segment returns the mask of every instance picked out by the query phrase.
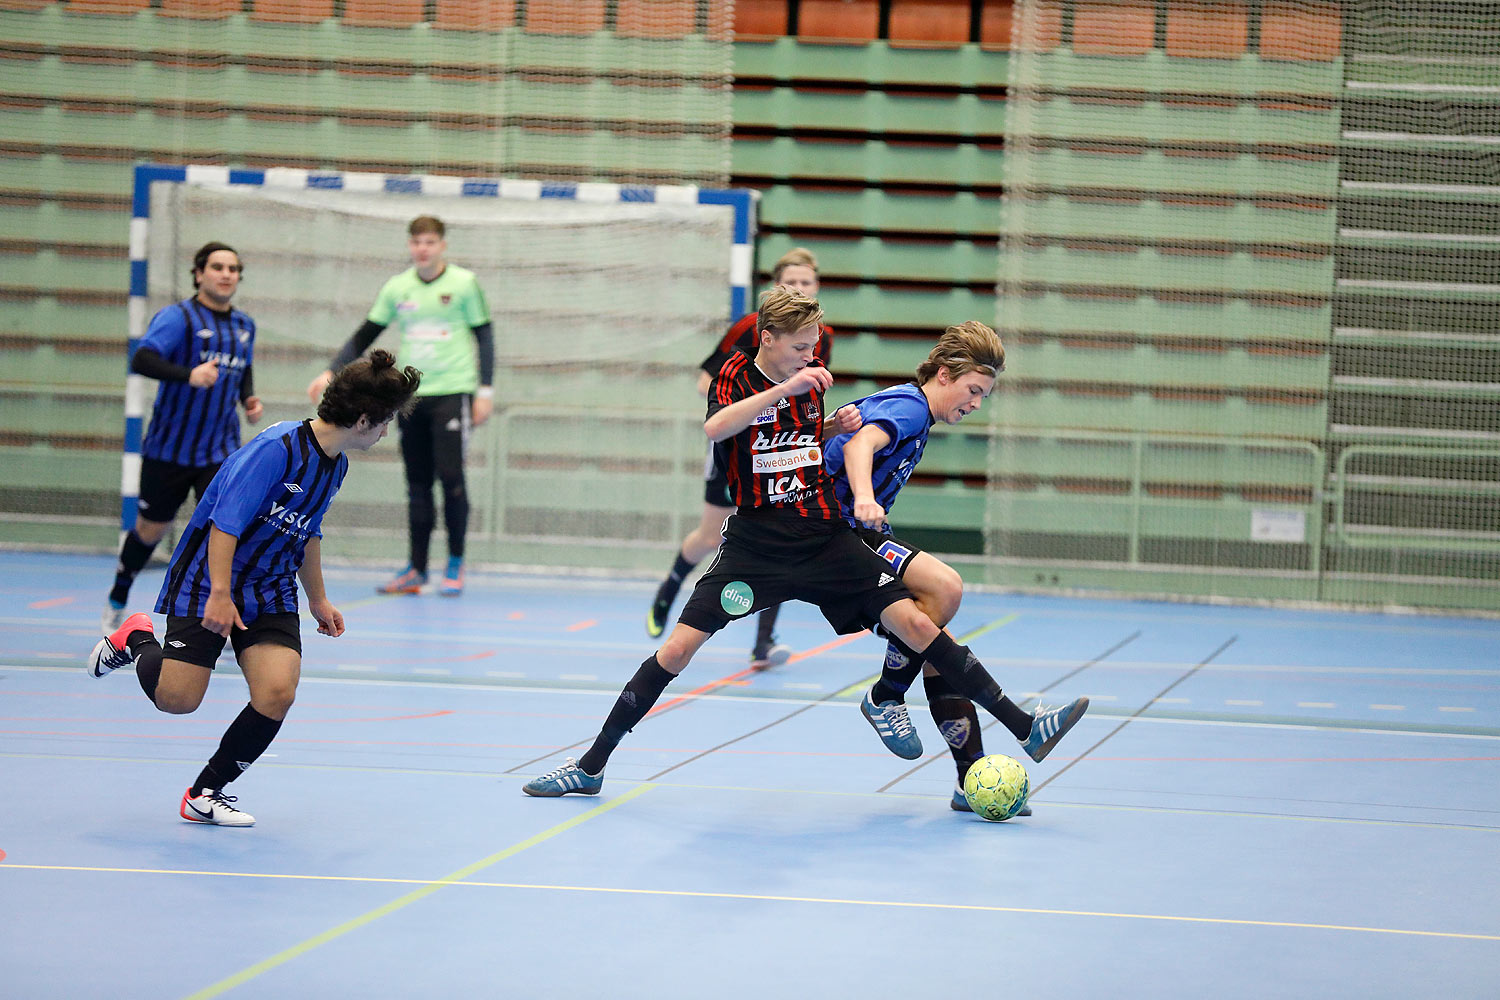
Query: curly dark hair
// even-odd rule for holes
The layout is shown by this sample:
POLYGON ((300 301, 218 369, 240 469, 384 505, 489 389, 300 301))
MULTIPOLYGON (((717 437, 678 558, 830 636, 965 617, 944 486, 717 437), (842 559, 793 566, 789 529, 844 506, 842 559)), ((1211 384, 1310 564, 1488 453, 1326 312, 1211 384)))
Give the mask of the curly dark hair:
POLYGON ((341 367, 327 386, 317 409, 317 417, 339 427, 354 427, 361 415, 366 415, 373 425, 390 419, 393 414, 409 412, 423 373, 411 366, 397 370, 394 356, 385 350, 378 349, 341 367))

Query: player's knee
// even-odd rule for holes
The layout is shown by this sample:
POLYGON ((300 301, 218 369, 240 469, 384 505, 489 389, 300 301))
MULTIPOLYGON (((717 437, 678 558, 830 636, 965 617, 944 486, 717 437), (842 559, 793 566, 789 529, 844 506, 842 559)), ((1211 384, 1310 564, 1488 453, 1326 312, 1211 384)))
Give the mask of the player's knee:
POLYGON ((203 696, 201 692, 173 690, 159 685, 155 693, 153 701, 157 709, 163 713, 181 715, 193 713, 199 706, 203 696))
POLYGON ((157 522, 138 517, 134 529, 136 535, 144 544, 155 545, 162 540, 170 526, 170 522, 157 522))
POLYGON ((284 719, 289 712, 295 700, 296 684, 291 682, 278 682, 266 686, 252 695, 252 704, 258 713, 272 719, 284 719))
POLYGON ((904 642, 916 650, 924 649, 937 636, 938 628, 926 614, 910 599, 897 602, 887 607, 881 616, 882 624, 904 642))
POLYGON ((963 595, 963 580, 955 569, 944 564, 935 578, 935 586, 933 595, 934 611, 942 616, 940 621, 945 624, 957 614, 963 595))

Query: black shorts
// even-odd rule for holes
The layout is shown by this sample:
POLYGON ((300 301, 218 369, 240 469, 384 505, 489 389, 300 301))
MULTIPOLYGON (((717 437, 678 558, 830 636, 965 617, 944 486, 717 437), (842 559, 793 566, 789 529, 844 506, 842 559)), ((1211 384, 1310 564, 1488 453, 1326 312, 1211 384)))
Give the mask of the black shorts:
POLYGON ((891 565, 873 551, 842 521, 831 524, 796 524, 798 520, 732 515, 727 522, 725 542, 687 601, 679 620, 692 628, 712 634, 734 620, 793 598, 818 606, 837 634, 849 634, 874 625, 887 606, 912 596, 891 565))
POLYGON ((219 463, 206 466, 187 466, 150 458, 143 458, 138 491, 138 515, 148 521, 167 523, 172 522, 191 489, 196 498, 201 498, 219 468, 219 463))
POLYGON ((863 543, 892 567, 891 572, 904 579, 904 575, 912 560, 921 550, 892 536, 875 529, 862 526, 854 529, 863 543))
POLYGON ((719 507, 735 507, 734 502, 731 497, 728 475, 717 460, 715 446, 710 443, 705 463, 704 474, 705 485, 704 494, 704 502, 709 505, 719 507))
MULTIPOLYGON (((165 657, 199 665, 212 670, 225 644, 226 638, 204 628, 200 618, 169 615, 162 643, 165 657)), ((248 624, 246 629, 232 629, 229 638, 237 659, 250 647, 260 644, 280 645, 301 653, 299 614, 283 612, 263 614, 248 624)))

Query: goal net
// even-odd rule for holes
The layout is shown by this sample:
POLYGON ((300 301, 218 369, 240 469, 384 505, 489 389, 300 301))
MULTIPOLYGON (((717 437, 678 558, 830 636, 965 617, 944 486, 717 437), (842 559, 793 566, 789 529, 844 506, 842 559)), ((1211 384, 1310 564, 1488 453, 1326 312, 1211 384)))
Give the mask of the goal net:
MULTIPOLYGON (((145 167, 138 173, 132 337, 139 337, 154 310, 191 295, 190 264, 195 248, 213 239, 236 246, 246 271, 234 304, 257 321, 253 377, 267 414, 245 437, 273 421, 310 416, 306 388, 363 320, 383 282, 408 267, 405 225, 416 215, 435 215, 447 225, 448 261, 474 271, 489 304, 495 335, 495 413, 468 441, 467 486, 471 508, 467 550, 471 563, 654 570, 663 552, 696 523, 701 505, 703 403, 695 391, 697 363, 747 303, 755 198, 747 191, 320 173, 145 167)), ((393 439, 359 456, 326 522, 325 557, 399 565, 406 555, 406 489, 398 448, 393 439)), ((127 393, 127 450, 148 410, 155 383, 133 375, 127 393)), ((123 515, 133 519, 134 458, 126 450, 123 515)), ((394 349, 397 334, 387 331, 374 345, 394 349)), ((440 516, 433 551, 443 546, 440 516)))

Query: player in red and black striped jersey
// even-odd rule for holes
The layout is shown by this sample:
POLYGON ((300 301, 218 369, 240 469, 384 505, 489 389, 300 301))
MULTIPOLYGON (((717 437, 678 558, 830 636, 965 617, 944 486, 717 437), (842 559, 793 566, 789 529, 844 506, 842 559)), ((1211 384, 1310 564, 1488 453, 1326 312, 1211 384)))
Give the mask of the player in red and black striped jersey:
MULTIPOLYGON (((667 686, 714 633, 737 618, 793 598, 815 604, 838 633, 847 634, 879 624, 936 669, 959 692, 1001 718, 1031 718, 1005 696, 978 660, 931 621, 887 562, 866 545, 843 518, 822 460, 823 397, 833 378, 813 360, 821 311, 816 302, 791 288, 777 287, 762 295, 755 359, 737 355, 721 369, 710 391, 705 434, 720 445, 737 509, 725 524, 724 541, 715 560, 697 584, 671 634, 626 684, 589 751, 524 785, 529 795, 596 794, 602 787, 602 770, 622 737, 645 717, 667 686)), ((876 705, 867 694, 860 708, 890 750, 911 760, 922 754, 903 704, 895 700, 876 705)), ((1087 699, 1068 718, 1037 717, 1041 726, 1024 745, 1039 761, 1083 713, 1087 699)), ((860 421, 847 405, 825 423, 843 434, 857 429, 860 421)))
MULTIPOLYGON (((647 634, 655 638, 664 632, 672 605, 685 578, 699 562, 717 549, 722 539, 722 526, 736 504, 729 495, 727 475, 711 446, 705 465, 704 505, 699 525, 683 539, 671 569, 660 585, 647 614, 647 634)), ((757 313, 751 312, 733 324, 700 366, 698 393, 706 397, 712 381, 726 362, 738 352, 751 358, 757 353, 756 334, 757 313)), ((779 257, 771 272, 773 284, 793 287, 815 300, 819 293, 818 260, 809 249, 796 247, 779 257)), ((791 652, 788 647, 775 643, 774 628, 779 606, 764 609, 757 619, 757 633, 751 656, 751 667, 762 669, 784 662, 791 652)), ((831 362, 835 330, 821 323, 815 355, 826 368, 831 362)))

